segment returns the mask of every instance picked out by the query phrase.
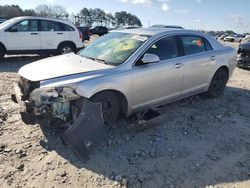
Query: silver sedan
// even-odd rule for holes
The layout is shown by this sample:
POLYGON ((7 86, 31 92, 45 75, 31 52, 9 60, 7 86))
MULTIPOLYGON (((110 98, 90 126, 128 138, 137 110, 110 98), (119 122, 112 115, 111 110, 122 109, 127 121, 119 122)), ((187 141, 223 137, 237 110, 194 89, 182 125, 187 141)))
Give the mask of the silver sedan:
POLYGON ((222 95, 227 82, 234 70, 236 63, 236 53, 234 49, 229 47, 224 46, 211 37, 199 32, 181 29, 149 28, 147 29, 135 29, 118 31, 112 32, 98 39, 76 55, 70 54, 48 58, 26 65, 19 70, 21 80, 15 87, 15 98, 22 106, 25 111, 31 114, 40 115, 44 114, 59 118, 65 121, 69 121, 73 119, 75 112, 80 112, 82 107, 79 101, 86 99, 95 103, 102 102, 102 109, 105 123, 109 126, 113 125, 121 114, 128 116, 132 113, 142 109, 149 108, 160 104, 167 103, 200 93, 205 93, 210 97, 214 98, 222 95))

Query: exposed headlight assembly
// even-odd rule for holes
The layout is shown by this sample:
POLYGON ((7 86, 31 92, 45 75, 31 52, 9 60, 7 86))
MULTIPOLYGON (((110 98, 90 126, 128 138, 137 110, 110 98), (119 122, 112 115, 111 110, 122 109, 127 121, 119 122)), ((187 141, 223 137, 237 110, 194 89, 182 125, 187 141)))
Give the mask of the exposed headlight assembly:
POLYGON ((79 98, 79 95, 76 94, 73 88, 69 87, 60 87, 56 88, 39 88, 34 90, 30 95, 30 100, 36 102, 40 102, 45 104, 49 104, 55 101, 65 102, 67 101, 74 100, 79 98))

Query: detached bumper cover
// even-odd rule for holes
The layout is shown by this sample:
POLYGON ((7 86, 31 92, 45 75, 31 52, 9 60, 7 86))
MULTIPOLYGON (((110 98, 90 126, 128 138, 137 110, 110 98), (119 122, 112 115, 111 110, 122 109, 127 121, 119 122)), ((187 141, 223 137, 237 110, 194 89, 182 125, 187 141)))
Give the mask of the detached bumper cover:
POLYGON ((89 154, 92 149, 96 146, 101 144, 105 138, 105 125, 103 120, 102 109, 101 104, 93 103, 89 101, 86 99, 84 99, 81 111, 78 117, 70 127, 61 135, 61 140, 69 146, 79 155, 84 159, 88 159, 89 154))

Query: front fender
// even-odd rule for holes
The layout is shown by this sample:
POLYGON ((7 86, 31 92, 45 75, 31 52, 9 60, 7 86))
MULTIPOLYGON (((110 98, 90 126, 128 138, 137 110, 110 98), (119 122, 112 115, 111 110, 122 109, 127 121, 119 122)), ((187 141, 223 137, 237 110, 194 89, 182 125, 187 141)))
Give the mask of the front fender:
POLYGON ((86 82, 86 81, 78 83, 77 84, 75 88, 76 93, 81 96, 89 99, 90 98, 97 93, 103 91, 108 90, 112 90, 117 91, 121 93, 126 97, 128 105, 128 111, 131 104, 131 98, 130 94, 131 86, 131 77, 122 75, 119 77, 113 77, 97 79, 94 79, 86 82))

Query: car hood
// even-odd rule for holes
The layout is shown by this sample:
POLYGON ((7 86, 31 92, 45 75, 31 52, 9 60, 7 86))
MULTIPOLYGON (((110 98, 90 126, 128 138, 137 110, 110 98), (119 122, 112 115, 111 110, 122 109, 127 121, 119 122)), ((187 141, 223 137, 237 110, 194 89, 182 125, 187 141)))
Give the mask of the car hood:
POLYGON ((69 53, 71 54, 62 55, 48 58, 37 61, 24 66, 20 69, 19 70, 18 74, 23 77, 29 80, 34 81, 38 81, 45 80, 58 77, 81 73, 92 71, 106 69, 114 67, 110 65, 106 65, 80 56, 73 53, 69 53))

